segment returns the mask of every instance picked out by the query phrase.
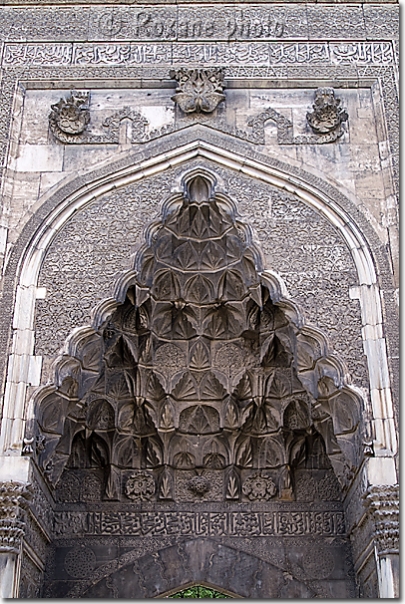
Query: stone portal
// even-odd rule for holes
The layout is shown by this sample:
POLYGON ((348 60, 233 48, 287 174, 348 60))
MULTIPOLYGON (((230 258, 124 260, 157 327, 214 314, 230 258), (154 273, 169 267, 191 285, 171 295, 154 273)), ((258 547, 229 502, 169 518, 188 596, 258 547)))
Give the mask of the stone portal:
POLYGON ((257 598, 312 597, 346 598, 355 596, 350 544, 346 535, 342 497, 356 467, 360 401, 350 387, 337 387, 330 376, 335 357, 326 355, 320 334, 307 326, 303 332, 293 320, 293 303, 274 304, 274 287, 248 225, 239 220, 234 201, 216 189, 215 176, 198 168, 183 175, 183 192, 170 197, 163 205, 161 220, 148 227, 146 245, 136 254, 136 275, 127 286, 125 299, 97 331, 85 329, 78 339, 75 357, 64 357, 59 363, 55 387, 43 389, 36 410, 37 459, 43 478, 55 496, 55 537, 45 583, 46 597, 154 597, 192 582, 202 582, 240 596, 257 598))

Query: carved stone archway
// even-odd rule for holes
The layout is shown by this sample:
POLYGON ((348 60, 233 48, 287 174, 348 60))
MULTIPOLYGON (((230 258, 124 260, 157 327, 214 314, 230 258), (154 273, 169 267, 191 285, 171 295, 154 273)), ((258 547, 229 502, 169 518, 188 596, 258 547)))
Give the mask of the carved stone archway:
POLYGON ((228 499, 239 499, 241 478, 235 467, 253 467, 258 473, 278 467, 283 468, 275 483, 269 477, 269 498, 278 492, 289 498, 296 434, 286 435, 285 431, 316 431, 322 438, 342 487, 346 487, 359 460, 359 451, 352 445, 359 423, 360 399, 344 382, 344 366, 337 357, 329 354, 325 340, 317 330, 300 325, 299 313, 290 302, 274 304, 268 275, 263 270, 261 257, 247 226, 238 221, 235 207, 227 196, 216 193, 213 175, 191 173, 184 178, 184 195, 176 195, 165 203, 162 221, 149 227, 146 247, 137 255, 136 276, 127 290, 125 301, 98 332, 81 334, 73 358, 63 357, 58 364, 56 387, 43 391, 36 416, 46 442, 39 461, 52 485, 57 483, 69 458, 85 454, 80 434, 91 432, 109 465, 107 499, 117 499, 114 475, 117 468, 127 466, 111 456, 124 455, 121 450, 135 435, 138 441, 129 445, 128 459, 137 453, 140 459, 129 468, 159 467, 159 499, 172 499, 172 471, 207 467, 217 470, 227 467, 228 499), (205 439, 205 444, 198 447, 199 460, 193 453, 196 437, 205 439), (270 465, 264 460, 274 457, 270 465))
MULTIPOLYGON (((329 563, 325 578, 336 572, 348 598, 352 590, 350 557, 341 500, 362 460, 360 414, 363 405, 359 397, 345 382, 345 367, 330 351, 320 331, 305 325, 297 307, 282 294, 282 285, 273 273, 264 270, 260 252, 253 240, 250 228, 239 220, 233 200, 217 191, 214 175, 204 170, 196 170, 183 176, 183 192, 170 197, 163 205, 162 219, 148 228, 146 245, 138 252, 134 272, 127 276, 124 303, 110 302, 111 314, 95 329, 80 329, 69 341, 70 354, 57 360, 54 384, 42 389, 37 396, 35 421, 26 437, 37 442, 34 454, 44 478, 57 500, 55 539, 80 538, 80 546, 65 551, 64 568, 69 577, 78 578, 74 561, 87 550, 96 535, 118 535, 129 538, 165 535, 244 538, 249 541, 256 536, 268 544, 293 535, 320 540, 316 548, 329 563), (334 548, 327 547, 327 536, 332 537, 334 548)), ((48 595, 67 596, 57 575, 48 584, 48 595)), ((344 592, 331 580, 330 598, 344 592)), ((301 571, 308 585, 315 579, 308 568, 301 571)), ((306 598, 320 591, 307 586, 306 598)), ((288 573, 292 560, 281 566, 288 573)))

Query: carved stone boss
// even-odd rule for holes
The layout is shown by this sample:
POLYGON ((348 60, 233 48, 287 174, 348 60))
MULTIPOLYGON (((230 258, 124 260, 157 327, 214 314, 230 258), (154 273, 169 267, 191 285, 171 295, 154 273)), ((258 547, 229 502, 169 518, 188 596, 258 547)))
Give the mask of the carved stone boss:
POLYGON ((332 137, 336 139, 342 136, 343 132, 342 123, 348 120, 348 114, 340 106, 340 99, 335 97, 335 93, 333 88, 320 88, 316 90, 312 113, 308 112, 306 116, 308 123, 315 134, 332 137))
POLYGON ((64 143, 74 142, 75 139, 85 131, 90 121, 90 109, 89 111, 90 96, 90 92, 83 92, 71 91, 69 95, 66 99, 61 98, 59 102, 51 106, 52 111, 49 116, 49 126, 56 139, 64 143))
POLYGON ((170 77, 178 81, 178 86, 176 92, 172 99, 180 108, 185 113, 201 112, 208 113, 213 112, 221 102, 225 100, 225 96, 223 93, 224 83, 223 85, 224 73, 221 68, 203 69, 186 69, 182 69, 170 71, 170 77))

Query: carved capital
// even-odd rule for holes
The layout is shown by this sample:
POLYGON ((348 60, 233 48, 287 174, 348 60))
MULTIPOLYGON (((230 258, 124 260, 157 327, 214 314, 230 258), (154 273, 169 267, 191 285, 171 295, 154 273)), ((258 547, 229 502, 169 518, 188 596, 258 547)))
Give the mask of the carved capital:
POLYGON ((223 81, 224 77, 223 70, 219 68, 205 69, 184 69, 170 70, 170 77, 178 82, 175 95, 171 98, 180 108, 183 112, 188 113, 199 112, 210 113, 214 111, 220 102, 224 101, 225 97, 223 93, 223 81))
POLYGON ((380 485, 370 487, 365 497, 365 503, 373 517, 375 525, 375 529, 374 539, 379 557, 389 554, 399 554, 399 486, 398 485, 380 485))
POLYGON ((21 540, 24 535, 24 530, 25 526, 23 514, 23 510, 27 501, 31 495, 26 484, 11 482, 0 482, 0 552, 18 553, 20 549, 21 540))

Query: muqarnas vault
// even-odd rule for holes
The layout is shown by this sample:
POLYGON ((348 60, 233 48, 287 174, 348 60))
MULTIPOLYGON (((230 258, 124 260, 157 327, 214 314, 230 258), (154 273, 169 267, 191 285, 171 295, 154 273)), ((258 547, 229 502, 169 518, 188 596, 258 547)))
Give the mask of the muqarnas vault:
POLYGON ((397 5, 390 3, 298 3, 141 5, 65 4, 32 7, 16 0, 1 8, 1 187, 0 258, 2 265, 0 346, 2 408, 0 474, 0 595, 9 598, 153 598, 192 593, 235 598, 394 598, 399 596, 397 433, 398 387, 398 205, 397 5))

